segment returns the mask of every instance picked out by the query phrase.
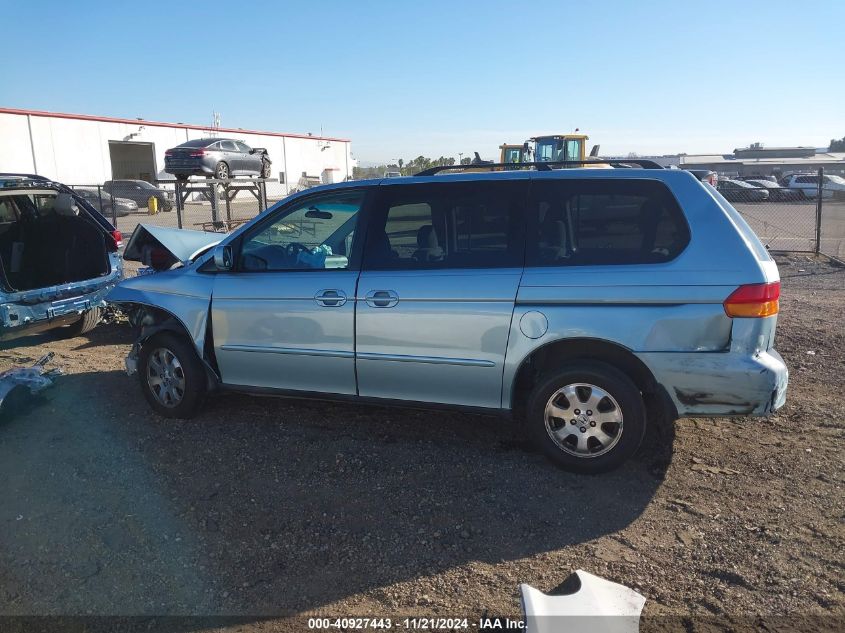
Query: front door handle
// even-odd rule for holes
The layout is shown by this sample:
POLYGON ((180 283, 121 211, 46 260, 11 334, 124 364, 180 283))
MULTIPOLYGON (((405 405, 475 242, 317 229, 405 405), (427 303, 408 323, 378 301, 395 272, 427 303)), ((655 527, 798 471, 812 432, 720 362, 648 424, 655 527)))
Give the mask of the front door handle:
POLYGON ((317 304, 326 307, 339 307, 344 305, 347 301, 347 294, 341 290, 333 289, 326 289, 324 290, 320 290, 314 297, 317 304))
POLYGON ((374 290, 367 293, 365 297, 366 302, 369 306, 377 308, 390 308, 396 306, 399 300, 398 294, 394 291, 390 290, 374 290))

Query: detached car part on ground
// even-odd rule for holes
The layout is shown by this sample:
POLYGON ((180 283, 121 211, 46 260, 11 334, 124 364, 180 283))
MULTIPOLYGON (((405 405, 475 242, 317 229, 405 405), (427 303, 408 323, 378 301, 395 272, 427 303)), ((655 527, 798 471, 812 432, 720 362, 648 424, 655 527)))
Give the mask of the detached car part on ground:
POLYGON ((143 393, 154 410, 163 416, 184 418, 196 414, 207 394, 215 389, 428 407, 445 406, 514 417, 537 446, 558 465, 577 472, 601 472, 618 466, 639 448, 648 420, 694 416, 767 415, 784 404, 788 371, 773 346, 780 284, 777 266, 743 219, 716 190, 680 170, 615 168, 477 172, 326 185, 288 198, 221 240, 220 234, 138 227, 125 253, 162 271, 123 281, 107 298, 128 313, 139 334, 127 363, 131 373, 137 367, 143 393))
POLYGON ((0 340, 5 340, 59 326, 69 325, 71 333, 80 334, 91 330, 99 321, 105 296, 122 277, 122 262, 118 253, 122 235, 84 199, 62 184, 34 175, 0 174, 0 340))
POLYGON ((208 138, 188 141, 165 152, 165 171, 181 180, 193 175, 212 177, 223 180, 242 175, 269 178, 271 174, 271 161, 265 148, 251 148, 241 141, 232 139, 208 138))

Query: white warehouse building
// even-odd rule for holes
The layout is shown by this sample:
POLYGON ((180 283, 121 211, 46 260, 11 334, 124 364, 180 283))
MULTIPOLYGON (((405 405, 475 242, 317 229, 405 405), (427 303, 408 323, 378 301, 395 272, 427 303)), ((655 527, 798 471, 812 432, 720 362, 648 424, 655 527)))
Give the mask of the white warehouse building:
POLYGON ((115 179, 172 180, 172 176, 164 172, 164 151, 188 140, 212 137, 233 138, 253 147, 266 148, 272 161, 272 178, 276 178, 286 194, 306 177, 312 184, 338 182, 351 178, 355 162, 351 155, 351 143, 349 139, 162 122, 6 108, 0 107, 0 172, 34 173, 71 185, 95 185, 115 179))

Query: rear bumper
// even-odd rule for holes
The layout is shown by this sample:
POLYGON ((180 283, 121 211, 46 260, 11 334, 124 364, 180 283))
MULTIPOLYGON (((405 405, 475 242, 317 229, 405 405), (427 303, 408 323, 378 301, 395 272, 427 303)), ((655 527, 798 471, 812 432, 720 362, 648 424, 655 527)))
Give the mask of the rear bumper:
POLYGON ((693 353, 645 353, 638 355, 653 373, 657 381, 663 385, 676 407, 680 417, 745 415, 764 416, 775 411, 785 404, 788 379, 788 370, 780 355, 774 349, 750 355, 744 355, 733 352, 693 353))
POLYGON ((198 161, 193 163, 189 163, 181 162, 177 164, 165 164, 165 172, 174 175, 189 175, 212 174, 214 173, 214 167, 198 161))

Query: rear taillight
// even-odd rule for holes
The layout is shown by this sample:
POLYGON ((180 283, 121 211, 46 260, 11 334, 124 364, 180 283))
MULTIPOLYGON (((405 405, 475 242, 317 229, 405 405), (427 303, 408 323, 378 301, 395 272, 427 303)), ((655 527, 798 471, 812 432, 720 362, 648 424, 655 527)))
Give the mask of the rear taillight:
POLYGON ((165 157, 169 157, 173 156, 173 151, 171 150, 166 150, 165 155, 165 157))
POLYGON ((119 230, 115 229, 109 233, 111 238, 111 242, 109 250, 114 252, 118 250, 121 245, 122 247, 122 235, 119 230))
POLYGON ((201 157, 205 155, 206 154, 205 150, 193 150, 195 151, 191 151, 188 155, 191 157, 201 157))
POLYGON ((765 317, 777 314, 779 310, 780 281, 771 283, 743 285, 738 288, 725 300, 723 306, 728 317, 765 317))

